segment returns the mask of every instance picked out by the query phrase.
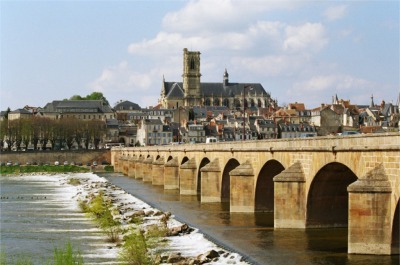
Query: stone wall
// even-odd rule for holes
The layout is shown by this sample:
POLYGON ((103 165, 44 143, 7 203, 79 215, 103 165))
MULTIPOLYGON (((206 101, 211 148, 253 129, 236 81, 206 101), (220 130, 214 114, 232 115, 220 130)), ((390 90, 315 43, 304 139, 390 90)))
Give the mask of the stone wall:
POLYGON ((103 149, 101 150, 88 150, 54 151, 42 151, 10 152, 0 152, 0 161, 5 162, 10 161, 14 163, 18 162, 22 165, 35 162, 38 163, 45 163, 54 164, 55 161, 59 161, 61 165, 65 161, 85 164, 89 162, 97 161, 100 165, 104 161, 111 163, 111 154, 110 150, 103 149))

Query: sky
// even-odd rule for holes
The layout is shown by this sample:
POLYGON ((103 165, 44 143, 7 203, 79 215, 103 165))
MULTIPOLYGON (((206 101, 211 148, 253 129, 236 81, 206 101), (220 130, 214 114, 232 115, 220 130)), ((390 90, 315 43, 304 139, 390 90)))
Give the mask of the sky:
POLYGON ((399 16, 399 0, 356 1, 324 1, 220 0, 196 0, 190 1, 166 0, 64 1, 52 0, 42 1, 0 0, 0 46, 0 110, 13 110, 27 106, 44 107, 48 102, 69 98, 75 95, 85 96, 94 92, 102 92, 113 107, 119 100, 128 100, 138 104, 143 108, 157 105, 163 80, 181 82, 183 69, 183 48, 201 52, 201 82, 222 82, 225 69, 229 72, 229 81, 243 83, 260 83, 281 106, 296 102, 302 102, 310 109, 318 107, 322 103, 332 103, 332 97, 337 95, 339 99, 350 100, 352 104, 369 105, 373 94, 374 103, 379 104, 382 100, 396 104, 400 93, 399 16))

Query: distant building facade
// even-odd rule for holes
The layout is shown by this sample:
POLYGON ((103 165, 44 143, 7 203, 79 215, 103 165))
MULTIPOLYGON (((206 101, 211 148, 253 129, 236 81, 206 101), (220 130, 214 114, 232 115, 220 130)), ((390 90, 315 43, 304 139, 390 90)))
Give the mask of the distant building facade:
POLYGON ((54 119, 70 118, 74 118, 82 120, 101 120, 114 119, 115 117, 114 112, 110 106, 106 104, 104 104, 102 100, 68 100, 58 101, 56 100, 52 102, 47 104, 39 113, 41 116, 54 119))
POLYGON ((248 107, 268 108, 277 106, 277 101, 272 99, 270 93, 267 93, 260 83, 233 83, 229 82, 229 75, 226 69, 221 82, 207 83, 201 82, 200 63, 200 52, 196 51, 189 51, 185 47, 183 57, 183 78, 182 82, 167 82, 163 79, 161 93, 159 102, 163 108, 170 109, 178 108, 183 106, 187 107, 200 106, 224 106, 230 109, 242 109, 243 106, 248 107), (243 101, 243 93, 246 95, 243 101))

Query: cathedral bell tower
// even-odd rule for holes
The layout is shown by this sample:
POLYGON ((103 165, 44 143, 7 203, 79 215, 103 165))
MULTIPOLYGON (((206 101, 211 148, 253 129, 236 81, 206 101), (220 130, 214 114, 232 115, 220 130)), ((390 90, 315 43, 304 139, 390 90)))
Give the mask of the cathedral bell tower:
POLYGON ((196 51, 190 51, 186 48, 183 49, 184 54, 183 59, 183 76, 182 74, 183 79, 184 101, 184 106, 197 106, 201 104, 200 81, 201 74, 200 73, 200 52, 196 51))

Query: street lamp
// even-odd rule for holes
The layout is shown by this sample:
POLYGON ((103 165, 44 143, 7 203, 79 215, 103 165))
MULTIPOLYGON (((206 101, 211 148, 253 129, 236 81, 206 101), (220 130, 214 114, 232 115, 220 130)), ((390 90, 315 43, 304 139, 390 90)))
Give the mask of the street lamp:
POLYGON ((245 141, 245 92, 247 88, 250 90, 251 90, 254 88, 250 85, 244 85, 243 90, 243 136, 242 141, 245 141))

